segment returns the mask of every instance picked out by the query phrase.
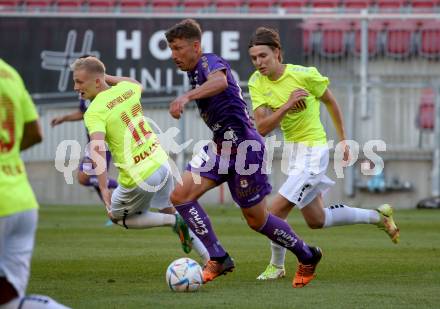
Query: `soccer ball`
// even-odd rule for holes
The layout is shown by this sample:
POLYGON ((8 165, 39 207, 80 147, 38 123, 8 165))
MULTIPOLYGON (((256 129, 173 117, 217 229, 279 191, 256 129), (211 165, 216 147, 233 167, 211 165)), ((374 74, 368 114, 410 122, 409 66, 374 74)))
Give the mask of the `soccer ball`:
POLYGON ((184 257, 176 260, 171 263, 168 267, 166 273, 166 281, 169 287, 172 291, 181 292, 188 292, 197 291, 203 283, 202 270, 201 266, 195 261, 189 258, 184 257))

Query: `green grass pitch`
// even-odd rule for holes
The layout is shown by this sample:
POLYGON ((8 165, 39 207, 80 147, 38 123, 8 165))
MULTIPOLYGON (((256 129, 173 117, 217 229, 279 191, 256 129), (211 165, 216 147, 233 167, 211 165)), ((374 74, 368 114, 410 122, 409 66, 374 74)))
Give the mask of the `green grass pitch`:
MULTIPOLYGON (((384 232, 373 226, 360 225, 319 230, 308 230, 300 213, 296 210, 290 215, 290 222, 296 231, 310 244, 321 246, 324 255, 317 271, 317 278, 309 285, 301 289, 292 289, 291 280, 296 268, 296 259, 289 253, 286 264, 287 278, 271 282, 259 282, 254 279, 266 267, 270 255, 269 244, 266 238, 248 228, 238 209, 232 206, 207 207, 219 239, 235 260, 236 268, 234 272, 219 278, 203 287, 196 293, 172 293, 165 284, 165 272, 169 262, 186 255, 181 251, 177 236, 168 228, 158 228, 147 230, 128 230, 118 227, 104 227, 106 218, 102 207, 91 206, 43 206, 41 210, 28 292, 49 295, 60 302, 75 308, 261 308, 440 308, 440 210, 404 210, 396 212, 396 220, 401 229, 401 243, 393 245, 384 232)), ((195 254, 191 252, 190 257, 197 259, 195 254)))

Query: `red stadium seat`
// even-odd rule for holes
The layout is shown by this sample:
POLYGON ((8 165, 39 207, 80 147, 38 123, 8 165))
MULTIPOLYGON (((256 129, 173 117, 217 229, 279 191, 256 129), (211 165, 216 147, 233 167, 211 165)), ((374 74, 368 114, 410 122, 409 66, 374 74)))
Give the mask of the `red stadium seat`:
POLYGON ((419 105, 418 124, 420 129, 429 130, 435 129, 434 128, 434 123, 435 107, 433 102, 423 102, 419 105))
POLYGON ((377 6, 379 11, 382 12, 395 12, 403 9, 405 5, 406 1, 407 0, 377 0, 377 6))
POLYGON ((346 54, 348 37, 351 26, 349 22, 345 21, 331 21, 327 22, 324 22, 321 27, 320 53, 322 56, 331 58, 344 56, 346 54))
POLYGON ((180 0, 151 0, 151 7, 154 13, 155 12, 174 12, 178 10, 180 2, 178 1, 180 0))
POLYGON ((420 148, 422 148, 422 142, 423 136, 422 136, 424 132, 432 132, 435 127, 435 94, 433 88, 426 88, 421 91, 420 103, 418 108, 418 112, 416 118, 416 126, 419 130, 419 141, 418 143, 420 148))
POLYGON ((20 2, 20 0, 0 0, 0 11, 3 12, 10 11, 14 11, 18 10, 20 2))
POLYGON ((409 3, 412 9, 412 11, 418 13, 418 12, 423 13, 434 13, 436 5, 439 4, 439 0, 409 0, 409 3))
POLYGON ((183 0, 182 3, 183 11, 186 12, 205 12, 209 10, 211 1, 209 0, 183 0))
POLYGON ((389 23, 385 32, 386 33, 385 40, 385 54, 392 57, 397 58, 403 58, 411 55, 414 49, 415 41, 415 32, 417 29, 417 24, 410 20, 403 20, 401 21, 393 21, 389 23))
POLYGON ((121 12, 144 12, 146 9, 146 4, 147 4, 145 0, 120 0, 120 2, 119 4, 121 12))
POLYGON ((434 92, 432 88, 424 88, 421 93, 421 97, 417 119, 417 125, 419 129, 426 130, 434 130, 435 112, 435 96, 434 92))
POLYGON ((314 51, 314 37, 317 32, 318 32, 319 28, 319 22, 316 20, 308 20, 301 24, 302 34, 303 48, 303 52, 305 56, 311 55, 314 51))
POLYGON ((247 5, 248 3, 248 11, 251 13, 267 13, 271 12, 275 10, 274 6, 276 1, 274 0, 248 0, 247 5))
POLYGON ((436 20, 434 21, 424 22, 420 28, 418 49, 418 53, 422 56, 426 58, 433 59, 440 59, 440 21, 436 20))
POLYGON ((77 12, 81 10, 81 7, 83 0, 56 0, 57 11, 62 12, 77 12))
POLYGON ((88 11, 93 12, 110 12, 115 11, 116 4, 116 0, 88 0, 88 11))
POLYGON ((279 0, 278 3, 280 8, 281 8, 287 13, 296 13, 301 12, 307 9, 308 0, 279 0))
POLYGON ((348 11, 359 11, 363 9, 370 8, 372 8, 374 4, 374 1, 372 0, 342 0, 342 6, 348 11))
POLYGON ((213 3, 217 12, 221 12, 230 13, 240 12, 244 4, 244 0, 233 1, 235 0, 214 0, 213 3))
POLYGON ((336 9, 338 6, 340 1, 338 0, 311 0, 310 3, 313 8, 320 9, 336 9))
POLYGON ((24 3, 26 11, 48 11, 50 8, 52 0, 25 0, 24 3))
MULTIPOLYGON (((383 28, 384 30, 384 25, 382 21, 369 21, 368 26, 368 53, 369 57, 376 56, 381 50, 381 35, 383 28)), ((354 39, 353 43, 352 48, 353 53, 358 56, 361 54, 361 23, 357 21, 354 24, 354 39)))

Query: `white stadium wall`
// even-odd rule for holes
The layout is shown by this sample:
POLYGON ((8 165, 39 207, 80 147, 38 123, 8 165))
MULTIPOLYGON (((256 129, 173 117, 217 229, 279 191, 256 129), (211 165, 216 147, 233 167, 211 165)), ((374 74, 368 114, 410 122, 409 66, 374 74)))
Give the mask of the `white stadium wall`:
MULTIPOLYGON (((360 173, 360 163, 367 158, 361 155, 355 166, 346 170, 346 178, 336 180, 333 167, 327 172, 337 183, 326 197, 328 201, 342 201, 364 207, 373 207, 383 202, 390 202, 399 207, 414 207, 419 200, 440 191, 440 177, 432 172, 440 169, 440 163, 435 160, 435 148, 440 153, 433 128, 434 105, 440 106, 438 74, 440 70, 440 44, 427 45, 423 39, 431 22, 438 26, 438 14, 363 15, 358 14, 327 14, 304 18, 303 14, 227 15, 195 15, 205 29, 206 48, 224 56, 239 77, 243 90, 252 69, 247 53, 247 40, 256 25, 263 24, 279 28, 285 51, 284 56, 286 62, 317 67, 321 73, 330 77, 332 88, 343 110, 348 138, 356 141, 362 147, 372 140, 382 140, 386 145, 386 152, 377 152, 384 161, 385 188, 369 187, 372 177, 360 173), (362 58, 358 51, 359 21, 368 19, 372 27, 379 25, 374 53, 362 58), (411 29, 392 28, 401 22, 413 25, 411 29), (407 49, 399 50, 401 42, 409 44, 407 49)), ((180 143, 191 138, 195 141, 209 139, 210 133, 195 109, 186 110, 184 122, 175 121, 168 116, 167 105, 187 84, 185 76, 177 71, 160 39, 161 32, 178 19, 189 16, 171 14, 160 16, 155 14, 115 15, 102 14, 97 17, 86 14, 39 14, 1 13, 0 26, 10 30, 0 32, 1 41, 12 46, 23 46, 19 51, 12 48, 0 49, 0 57, 11 60, 18 68, 38 105, 45 138, 43 143, 23 153, 30 179, 39 200, 42 204, 99 204, 95 191, 76 184, 67 185, 61 173, 56 170, 54 161, 57 147, 63 140, 77 140, 83 148, 86 142, 85 131, 82 122, 63 124, 51 129, 50 121, 54 116, 73 111, 77 105, 67 64, 81 54, 86 46, 88 52, 100 57, 107 65, 110 74, 131 74, 140 80, 148 91, 143 96, 144 115, 153 119, 163 131, 175 126, 182 132, 180 143), (46 28, 58 30, 56 36, 47 36, 46 28), (74 46, 73 50, 67 50, 67 46, 74 46)), ((217 188, 203 198, 204 203, 232 202, 225 187, 222 194, 217 188)), ((326 111, 322 110, 322 121, 327 130, 329 140, 335 140, 335 131, 326 111)), ((270 176, 275 192, 282 182, 284 175, 277 169, 270 176)), ((190 159, 192 151, 187 151, 184 156, 173 157, 181 168, 190 159)), ((440 31, 431 34, 440 41, 440 31)), ((275 156, 274 167, 279 166, 279 157, 275 156)))

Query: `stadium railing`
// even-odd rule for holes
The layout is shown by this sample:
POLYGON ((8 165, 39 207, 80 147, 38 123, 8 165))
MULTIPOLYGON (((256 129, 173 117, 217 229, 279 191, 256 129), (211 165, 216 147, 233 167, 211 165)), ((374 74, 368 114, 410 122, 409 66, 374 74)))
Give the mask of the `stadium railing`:
MULTIPOLYGON (((140 0, 138 1, 133 1, 133 7, 137 7, 143 12, 185 12, 238 13, 282 13, 349 13, 358 12, 363 9, 367 9, 372 13, 432 13, 440 11, 440 0, 235 0, 140 0), (142 5, 138 4, 142 1, 142 5)), ((80 12, 94 12, 98 11, 113 12, 120 12, 122 8, 130 7, 125 0, 104 1, 88 0, 0 0, 0 11, 63 11, 67 7, 71 10, 76 10, 80 12), (74 3, 80 2, 80 5, 64 5, 69 2, 74 3)))

